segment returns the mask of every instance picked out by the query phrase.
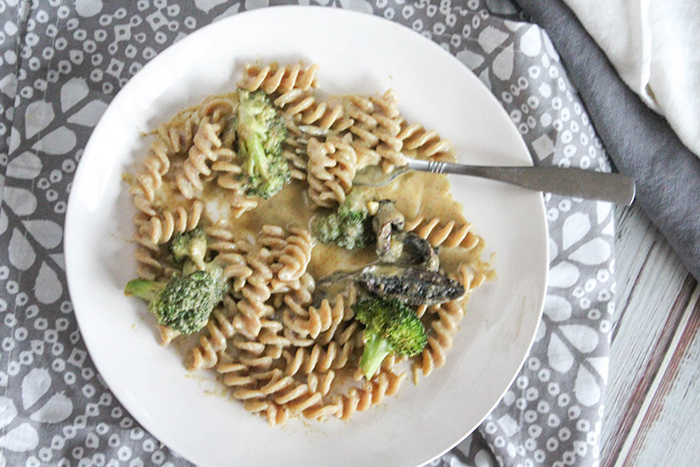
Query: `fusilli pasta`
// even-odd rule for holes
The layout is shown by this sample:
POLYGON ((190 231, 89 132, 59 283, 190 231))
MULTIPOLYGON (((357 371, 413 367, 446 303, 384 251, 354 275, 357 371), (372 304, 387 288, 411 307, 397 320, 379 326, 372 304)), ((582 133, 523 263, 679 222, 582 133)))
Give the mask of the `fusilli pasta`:
POLYGON ((193 144, 188 152, 188 156, 182 166, 182 170, 176 174, 176 178, 177 186, 181 194, 187 199, 191 199, 195 196, 195 192, 201 192, 204 186, 201 177, 211 175, 212 171, 208 164, 211 162, 215 162, 221 157, 233 157, 234 153, 231 149, 223 147, 223 143, 219 137, 222 129, 220 124, 210 122, 208 117, 204 117, 200 123, 197 132, 194 137, 193 144))
POLYGON ((225 296, 223 303, 223 307, 218 307, 214 309, 206 327, 206 334, 200 335, 199 344, 200 345, 191 350, 188 360, 187 367, 191 370, 214 367, 218 361, 218 353, 224 350, 227 346, 227 340, 235 335, 235 331, 231 318, 237 311, 236 302, 229 296, 225 296))
POLYGON ((347 193, 351 190, 357 163, 357 155, 352 145, 338 139, 328 141, 324 143, 319 142, 314 138, 310 138, 307 149, 309 158, 307 169, 307 179, 309 186, 309 195, 313 202, 322 207, 331 207, 344 201, 347 193))
POLYGON ((414 232, 421 237, 429 241, 433 247, 445 246, 446 247, 454 247, 458 246, 469 250, 473 249, 480 243, 480 238, 471 231, 472 225, 467 223, 459 226, 453 219, 443 224, 441 218, 426 219, 422 217, 418 217, 405 223, 405 230, 414 232))
MULTIPOLYGON (((148 222, 140 225, 139 231, 148 238, 155 245, 169 242, 175 234, 183 233, 194 229, 199 225, 204 208, 204 204, 198 200, 194 200, 188 208, 182 206, 172 209, 165 210, 160 214, 153 215, 148 222)), ((139 225, 139 221, 135 220, 135 224, 139 225)))

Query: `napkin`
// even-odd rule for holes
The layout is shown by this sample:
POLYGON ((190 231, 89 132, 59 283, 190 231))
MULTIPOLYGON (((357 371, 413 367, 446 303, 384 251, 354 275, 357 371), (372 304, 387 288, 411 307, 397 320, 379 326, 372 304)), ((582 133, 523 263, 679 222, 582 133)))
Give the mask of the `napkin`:
POLYGON ((572 9, 587 31, 602 49, 626 84, 650 107, 666 117, 670 125, 687 147, 700 157, 700 50, 697 46, 700 35, 700 3, 694 0, 675 0, 671 2, 660 0, 565 0, 566 4, 572 9))
MULTIPOLYGON (((620 172, 636 178, 638 191, 637 202, 662 233, 696 279, 700 279, 700 159, 685 147, 664 118, 647 107, 623 82, 610 63, 567 6, 557 0, 516 0, 530 18, 547 30, 563 60, 573 84, 577 88, 614 165, 620 172)), ((678 73, 692 73, 690 67, 678 73)))
MULTIPOLYGON (((188 466, 192 465, 145 431, 123 408, 102 381, 84 347, 67 291, 62 244, 64 216, 72 179, 90 133, 116 92, 149 60, 172 43, 210 22, 254 8, 272 6, 267 0, 194 0, 180 3, 164 0, 112 1, 93 0, 24 2, 1 0, 2 26, 0 89, 0 160, 2 188, 0 219, 0 388, 0 465, 188 466)), ((595 465, 598 460, 614 293, 613 266, 614 225, 611 204, 545 195, 551 263, 544 317, 530 355, 503 399, 475 433, 450 452, 432 462, 436 465, 552 465, 565 464, 595 465)), ((548 35, 540 27, 523 22, 519 11, 509 2, 469 0, 461 3, 393 0, 323 0, 320 5, 347 8, 381 16, 411 28, 443 46, 473 71, 500 101, 525 140, 537 165, 573 166, 608 172, 606 153, 548 35)))

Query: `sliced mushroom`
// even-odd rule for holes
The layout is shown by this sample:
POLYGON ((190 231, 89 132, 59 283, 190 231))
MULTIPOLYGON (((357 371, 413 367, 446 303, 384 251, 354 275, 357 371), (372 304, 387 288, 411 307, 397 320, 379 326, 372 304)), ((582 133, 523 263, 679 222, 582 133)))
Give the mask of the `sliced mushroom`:
POLYGON ((416 267, 430 271, 437 272, 440 264, 437 250, 426 240, 411 231, 406 233, 394 234, 393 241, 401 242, 401 253, 395 262, 400 265, 416 267))
POLYGON ((405 221, 404 216, 397 210, 393 201, 389 200, 382 200, 378 202, 378 209, 372 220, 372 226, 377 238, 377 243, 376 252, 381 261, 392 262, 401 254, 400 248, 397 252, 396 245, 392 245, 392 234, 395 230, 399 231, 403 230, 405 221))
POLYGON ((434 271, 429 271, 424 269, 408 267, 408 268, 395 265, 378 264, 364 268, 355 280, 366 288, 368 292, 378 295, 395 297, 410 305, 435 305, 456 299, 465 294, 465 287, 460 283, 434 271))

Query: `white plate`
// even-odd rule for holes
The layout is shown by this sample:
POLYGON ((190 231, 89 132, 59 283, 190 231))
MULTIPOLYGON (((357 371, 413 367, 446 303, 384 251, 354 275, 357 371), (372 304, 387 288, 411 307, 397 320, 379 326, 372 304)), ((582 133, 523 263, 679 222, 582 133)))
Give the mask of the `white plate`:
POLYGON ((188 375, 175 348, 160 348, 143 307, 122 295, 123 286, 135 275, 131 218, 135 211, 120 176, 145 154, 147 142, 140 135, 167 120, 182 107, 200 102, 205 96, 233 88, 244 63, 253 60, 319 63, 321 88, 332 93, 378 93, 390 87, 398 92, 402 112, 412 121, 419 121, 453 141, 465 162, 480 164, 532 165, 526 147, 504 110, 476 77, 442 48, 406 28, 379 18, 336 9, 287 7, 266 9, 238 15, 203 28, 164 51, 135 76, 114 99, 89 140, 74 181, 66 221, 65 249, 69 287, 82 334, 95 364, 112 391, 131 414, 158 439, 200 466, 247 465, 353 465, 409 466, 422 464, 447 451, 478 426, 508 388, 528 353, 541 317, 548 263, 547 231, 541 194, 481 180, 453 178, 453 194, 464 204, 465 214, 488 243, 487 253, 496 252, 497 280, 482 287, 474 294, 446 364, 416 386, 406 383, 397 395, 346 423, 334 420, 323 423, 293 421, 281 428, 268 427, 263 419, 246 413, 241 405, 220 395, 220 386, 209 377, 188 375))

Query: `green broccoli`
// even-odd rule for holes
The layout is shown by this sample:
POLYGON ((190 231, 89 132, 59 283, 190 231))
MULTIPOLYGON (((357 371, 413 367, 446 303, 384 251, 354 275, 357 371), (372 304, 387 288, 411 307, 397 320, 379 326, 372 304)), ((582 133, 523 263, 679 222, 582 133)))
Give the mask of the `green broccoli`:
POLYGON ((157 318, 159 323, 171 327, 183 334, 189 334, 198 330, 205 326, 214 307, 222 300, 228 288, 228 283, 223 276, 223 266, 215 259, 209 262, 204 262, 209 243, 206 234, 201 228, 174 235, 168 246, 173 263, 181 267, 182 277, 172 277, 169 281, 152 281, 141 279, 134 279, 127 284, 124 290, 125 295, 138 297, 150 302, 149 309, 157 318))
POLYGON ((197 271, 182 277, 174 277, 167 281, 151 281, 143 279, 135 279, 126 284, 124 291, 125 295, 137 297, 149 301, 149 311, 155 315, 159 324, 166 325, 183 334, 189 334, 197 331, 205 326, 213 309, 223 298, 225 290, 218 278, 206 271, 197 271))
POLYGON ((188 258, 200 269, 204 269, 204 260, 207 250, 207 238, 206 234, 202 228, 197 228, 193 230, 175 235, 169 243, 169 250, 173 261, 177 264, 182 264, 188 258))
POLYGON ((238 154, 242 161, 244 186, 248 196, 257 196, 267 199, 281 190, 285 184, 291 180, 291 173, 287 162, 282 153, 282 146, 287 134, 287 129, 284 121, 264 92, 260 91, 252 93, 240 90, 239 95, 239 102, 237 116, 238 154))
POLYGON ((344 202, 338 208, 336 212, 324 217, 315 217, 311 224, 312 233, 321 242, 325 244, 332 244, 349 250, 363 248, 373 243, 375 239, 367 206, 370 199, 368 194, 365 190, 354 189, 346 198, 344 202))
POLYGON ((422 323, 413 310, 397 299, 375 296, 362 299, 353 307, 356 319, 365 325, 364 338, 364 351, 360 363, 360 367, 367 379, 371 379, 378 371, 382 362, 387 355, 392 354, 400 356, 414 356, 421 352, 427 343, 427 335, 422 323))

